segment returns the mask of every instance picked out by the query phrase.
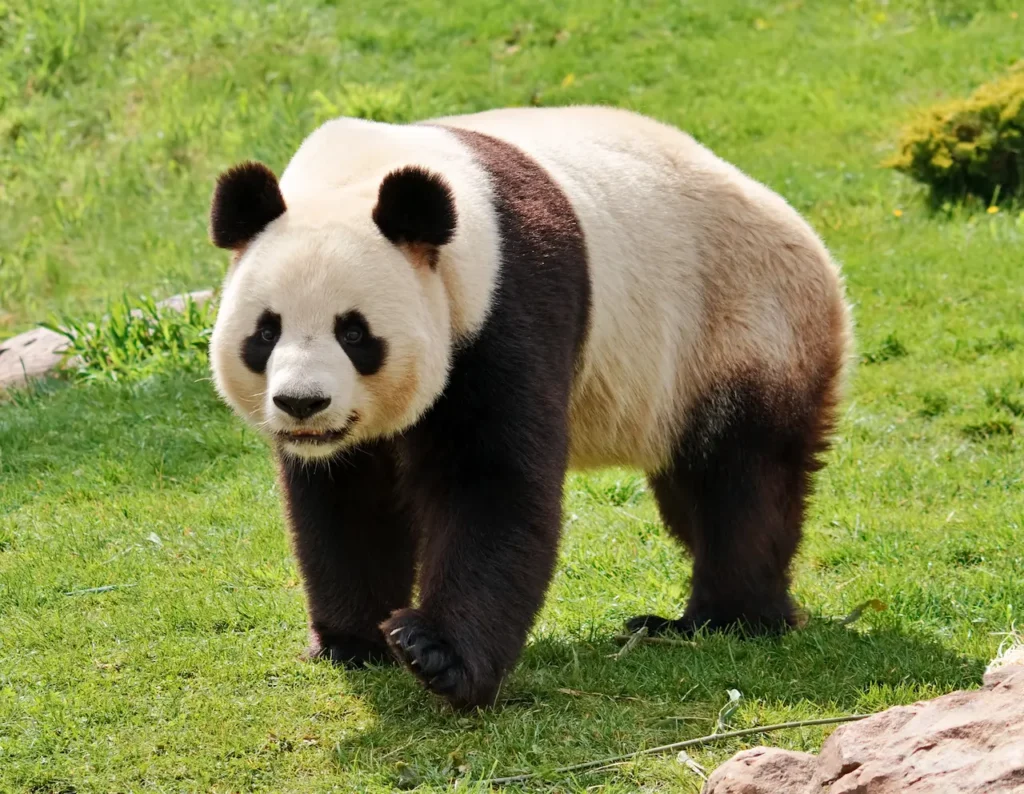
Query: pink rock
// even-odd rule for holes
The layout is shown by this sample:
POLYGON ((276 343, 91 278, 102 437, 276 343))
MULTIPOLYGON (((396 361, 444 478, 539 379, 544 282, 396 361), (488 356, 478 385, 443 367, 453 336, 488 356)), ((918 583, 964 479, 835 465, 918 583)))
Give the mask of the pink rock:
POLYGON ((938 794, 952 791, 961 794, 1024 794, 1024 665, 1013 664, 990 670, 981 690, 956 692, 932 700, 890 709, 858 722, 842 725, 828 738, 818 756, 759 747, 739 753, 714 771, 704 788, 704 794, 888 794, 938 794))
POLYGON ((814 773, 816 760, 815 755, 765 747, 756 747, 738 753, 712 773, 705 785, 704 791, 716 794, 780 794, 784 792, 804 792, 814 773))

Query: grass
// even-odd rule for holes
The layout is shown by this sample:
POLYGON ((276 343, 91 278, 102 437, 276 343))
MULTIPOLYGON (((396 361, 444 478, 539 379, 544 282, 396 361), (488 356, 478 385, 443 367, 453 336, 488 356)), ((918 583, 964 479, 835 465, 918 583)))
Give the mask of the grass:
POLYGON ((208 347, 216 312, 212 303, 199 304, 186 295, 179 310, 162 308, 150 297, 134 300, 124 296, 102 315, 83 319, 67 318, 47 324, 48 328, 64 335, 68 341, 63 369, 77 380, 138 380, 188 367, 199 368, 208 365, 208 347))
MULTIPOLYGON (((512 104, 598 101, 633 107, 683 126, 805 211, 844 265, 858 323, 860 359, 836 448, 822 474, 795 574, 795 593, 812 615, 808 627, 776 641, 700 636, 694 646, 638 646, 616 660, 613 636, 632 613, 682 609, 690 567, 665 536, 644 483, 634 472, 616 470, 568 480, 561 566, 542 615, 498 711, 460 718, 424 696, 408 676, 388 669, 356 674, 297 661, 306 640, 301 588, 282 528, 279 497, 265 445, 222 407, 188 343, 168 366, 152 364, 150 337, 110 327, 136 354, 115 383, 108 372, 13 393, 0 407, 0 790, 21 792, 449 790, 452 780, 552 768, 710 733, 733 688, 743 693, 728 728, 869 711, 975 685, 1024 605, 1024 491, 1019 442, 1024 431, 1024 218, 1018 205, 928 208, 923 190, 880 166, 915 108, 969 92, 1021 56, 1024 8, 995 0, 798 3, 695 0, 687 3, 443 3, 439 0, 375 4, 282 0, 275 4, 111 0, 107 3, 7 0, 0 15, 0 337, 55 314, 97 316, 125 293, 167 294, 214 285, 226 265, 205 239, 206 205, 215 172, 242 157, 261 157, 277 169, 319 120, 339 112, 402 119, 512 104), (871 598, 887 605, 846 627, 838 620, 871 598)), ((644 759, 609 771, 529 783, 512 791, 694 791, 701 779, 670 757, 644 759)), ((691 751, 706 768, 758 740, 813 752, 831 729, 814 726, 691 751)))

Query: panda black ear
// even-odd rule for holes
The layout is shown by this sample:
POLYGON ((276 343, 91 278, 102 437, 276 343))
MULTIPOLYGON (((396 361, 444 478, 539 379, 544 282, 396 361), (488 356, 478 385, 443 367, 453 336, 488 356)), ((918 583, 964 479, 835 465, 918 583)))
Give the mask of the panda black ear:
POLYGON ((413 252, 424 255, 431 266, 436 265, 437 249, 451 241, 456 227, 456 213, 453 195, 447 183, 439 176, 421 167, 408 166, 389 173, 380 184, 377 203, 372 214, 373 220, 383 235, 393 244, 408 246, 413 252))
POLYGON ((218 178, 211 203, 210 222, 210 236, 213 243, 220 248, 237 249, 248 243, 270 223, 287 210, 275 175, 269 168, 261 163, 249 161, 240 164, 222 173, 218 178))

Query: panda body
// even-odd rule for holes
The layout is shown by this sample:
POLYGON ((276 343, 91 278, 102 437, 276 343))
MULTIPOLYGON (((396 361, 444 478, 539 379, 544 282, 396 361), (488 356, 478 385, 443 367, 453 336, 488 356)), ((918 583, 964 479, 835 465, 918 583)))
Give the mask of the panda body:
POLYGON ((518 654, 554 570, 565 469, 627 464, 647 472, 665 524, 695 557, 693 594, 682 619, 637 618, 652 631, 735 625, 767 630, 794 622, 786 572, 800 536, 805 496, 832 427, 850 344, 850 323, 840 273, 815 233, 785 201, 679 131, 628 111, 580 107, 498 110, 404 126, 341 118, 323 125, 302 144, 278 182, 267 170, 248 164, 221 177, 210 223, 215 243, 235 252, 210 350, 219 392, 244 416, 265 428, 276 443, 295 547, 306 583, 315 653, 345 662, 379 658, 389 649, 432 689, 457 705, 486 705, 518 654), (417 569, 421 604, 410 604, 417 569))

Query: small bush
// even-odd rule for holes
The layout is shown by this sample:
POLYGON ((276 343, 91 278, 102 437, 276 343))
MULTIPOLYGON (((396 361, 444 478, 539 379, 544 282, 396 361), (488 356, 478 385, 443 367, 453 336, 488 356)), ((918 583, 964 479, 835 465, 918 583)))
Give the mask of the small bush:
POLYGON ((159 306, 150 298, 130 299, 125 297, 110 306, 104 316, 90 320, 72 320, 62 319, 46 326, 68 337, 70 343, 67 353, 69 362, 68 370, 74 378, 82 380, 135 380, 159 373, 190 368, 205 368, 208 364, 209 341, 215 316, 213 301, 200 305, 188 297, 182 310, 159 306))
POLYGON ((934 200, 957 199, 969 194, 993 203, 1000 198, 1024 195, 1024 62, 1013 69, 1006 77, 980 87, 968 99, 950 102, 931 109, 903 133, 900 153, 885 164, 930 186, 934 200))

